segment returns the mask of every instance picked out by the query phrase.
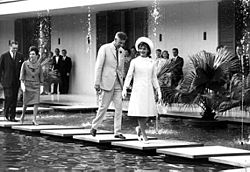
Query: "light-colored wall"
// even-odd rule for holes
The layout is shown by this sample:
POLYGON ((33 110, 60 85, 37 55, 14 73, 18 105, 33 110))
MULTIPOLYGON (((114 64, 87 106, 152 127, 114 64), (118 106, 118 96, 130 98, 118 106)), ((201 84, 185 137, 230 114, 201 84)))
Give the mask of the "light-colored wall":
MULTIPOLYGON (((188 61, 188 56, 197 53, 198 51, 205 50, 212 52, 214 52, 218 43, 218 15, 217 8, 218 5, 216 1, 207 1, 203 2, 184 3, 176 4, 172 4, 160 6, 160 16, 159 24, 156 26, 157 32, 155 37, 153 30, 154 25, 151 14, 149 12, 149 36, 153 41, 155 45, 155 48, 165 49, 169 51, 171 58, 172 56, 171 51, 173 47, 179 48, 179 53, 184 59, 185 65, 188 61), (207 40, 203 40, 203 32, 207 32, 207 40), (162 34, 162 42, 159 41, 159 34, 162 34)), ((86 51, 89 48, 86 37, 88 32, 87 17, 86 13, 82 14, 75 14, 59 16, 52 16, 52 45, 51 45, 53 52, 56 47, 61 49, 65 48, 68 52, 68 55, 72 58, 73 64, 70 81, 70 93, 75 94, 95 94, 93 89, 94 75, 94 69, 96 54, 95 14, 91 14, 91 24, 92 28, 91 30, 92 42, 91 51, 86 51), (61 41, 61 45, 58 45, 58 37, 61 41)))
MULTIPOLYGON (((178 47, 180 52, 179 54, 184 58, 186 64, 188 60, 188 56, 193 54, 203 49, 212 52, 214 52, 218 42, 218 22, 217 1, 206 1, 204 2, 200 2, 172 4, 160 6, 160 13, 161 17, 157 26, 157 31, 156 36, 152 33, 154 24, 152 21, 151 15, 149 13, 149 36, 153 41, 155 45, 155 48, 165 49, 169 51, 172 57, 171 51, 173 47, 178 47), (207 40, 203 40, 203 32, 207 32, 207 40), (159 34, 162 34, 162 42, 159 42, 159 34)), ((95 94, 93 87, 94 79, 94 70, 96 55, 96 39, 95 14, 91 13, 91 46, 87 45, 88 21, 88 13, 80 13, 82 14, 77 14, 54 16, 51 17, 51 47, 53 52, 55 48, 67 49, 68 53, 72 60, 73 66, 70 78, 70 94, 95 94), (58 45, 58 37, 61 41, 60 45, 58 45)), ((14 20, 9 20, 7 21, 0 21, 0 52, 2 53, 8 49, 8 40, 13 39, 14 37, 14 20)))
POLYGON ((185 64, 189 60, 188 56, 197 53, 198 51, 205 50, 211 52, 215 52, 218 42, 218 6, 217 1, 207 1, 203 2, 192 2, 188 3, 172 4, 160 6, 160 16, 158 25, 154 25, 151 14, 149 12, 149 37, 153 40, 155 44, 155 48, 165 49, 169 51, 171 58, 172 56, 172 48, 177 47, 179 50, 179 55, 184 58, 185 64), (203 40, 203 32, 207 32, 207 40, 203 40), (156 36, 153 33, 153 27, 156 26, 157 33, 156 36), (159 34, 162 34, 162 42, 159 41, 159 34))
POLYGON ((87 13, 83 14, 76 14, 57 16, 52 16, 51 21, 51 48, 54 53, 54 48, 59 48, 60 50, 65 49, 67 50, 68 54, 71 58, 73 63, 70 79, 70 88, 69 92, 72 94, 94 94, 94 68, 96 55, 96 51, 95 47, 96 43, 95 30, 95 15, 91 13, 91 45, 88 45, 87 40, 88 26, 87 21, 88 23, 87 13), (60 46, 58 43, 58 38, 60 38, 60 46))
POLYGON ((14 38, 14 20, 1 20, 0 23, 0 54, 1 54, 9 50, 9 44, 8 46, 9 40, 13 40, 14 38))

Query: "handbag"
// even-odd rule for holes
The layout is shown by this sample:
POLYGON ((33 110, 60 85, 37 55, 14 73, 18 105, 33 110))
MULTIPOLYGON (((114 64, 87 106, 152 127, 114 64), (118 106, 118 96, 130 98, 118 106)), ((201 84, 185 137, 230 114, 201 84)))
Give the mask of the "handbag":
POLYGON ((155 122, 156 122, 155 125, 155 130, 157 134, 159 130, 159 114, 164 114, 166 111, 166 107, 163 103, 161 99, 160 101, 157 102, 156 106, 157 110, 155 122))
POLYGON ((164 106, 164 102, 163 104, 162 100, 158 102, 157 103, 156 105, 157 109, 157 113, 160 114, 166 114, 167 112, 167 108, 165 104, 164 106))

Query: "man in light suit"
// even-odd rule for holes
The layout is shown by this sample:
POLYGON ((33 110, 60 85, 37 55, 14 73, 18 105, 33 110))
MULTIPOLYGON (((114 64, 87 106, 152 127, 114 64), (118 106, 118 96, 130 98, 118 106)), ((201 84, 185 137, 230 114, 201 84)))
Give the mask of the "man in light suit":
POLYGON ((115 108, 114 125, 114 137, 124 139, 126 138, 120 133, 122 120, 122 98, 123 78, 124 56, 125 53, 123 47, 127 39, 127 35, 122 32, 117 32, 113 42, 105 44, 101 46, 98 52, 96 64, 95 69, 95 88, 100 97, 99 107, 96 116, 92 122, 92 126, 90 131, 91 135, 95 137, 98 126, 102 123, 107 110, 112 100, 115 108))
POLYGON ((24 61, 23 55, 21 53, 17 52, 18 50, 18 42, 13 40, 14 41, 10 41, 9 47, 10 49, 9 51, 1 55, 0 60, 0 81, 2 84, 4 92, 5 99, 4 106, 4 114, 6 119, 10 121, 15 121, 17 100, 19 87, 20 87, 20 83, 19 78, 21 66, 24 61))

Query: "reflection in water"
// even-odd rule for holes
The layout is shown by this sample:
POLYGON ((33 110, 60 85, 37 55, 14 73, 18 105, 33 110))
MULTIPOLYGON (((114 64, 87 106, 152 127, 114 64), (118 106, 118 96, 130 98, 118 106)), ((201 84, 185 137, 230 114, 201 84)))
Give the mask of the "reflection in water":
MULTIPOLYGON (((196 162, 191 160, 155 154, 109 146, 103 146, 69 139, 57 138, 44 135, 38 135, 6 129, 0 129, 0 171, 16 170, 21 171, 58 171, 62 172, 67 171, 104 171, 125 172, 129 171, 158 172, 162 171, 177 172, 185 172, 216 171, 229 168, 222 165, 209 163, 206 161, 196 162)), ((196 128, 190 125, 187 120, 167 118, 161 118, 160 123, 160 133, 155 135, 154 126, 154 121, 151 123, 147 132, 162 139, 174 139, 201 142, 208 145, 220 145, 250 149, 249 145, 241 145, 236 142, 240 135, 240 127, 236 125, 230 125, 226 128, 216 129, 196 128)), ((96 114, 92 113, 79 114, 61 113, 50 115, 43 114, 39 121, 47 121, 67 125, 81 125, 87 128, 91 127, 89 122, 96 114)), ((135 133, 134 126, 138 124, 132 119, 125 116, 123 122, 123 131, 126 133, 135 133)), ((102 128, 113 130, 113 120, 112 113, 110 113, 103 124, 102 128)), ((249 128, 246 127, 244 132, 249 134, 249 128)))

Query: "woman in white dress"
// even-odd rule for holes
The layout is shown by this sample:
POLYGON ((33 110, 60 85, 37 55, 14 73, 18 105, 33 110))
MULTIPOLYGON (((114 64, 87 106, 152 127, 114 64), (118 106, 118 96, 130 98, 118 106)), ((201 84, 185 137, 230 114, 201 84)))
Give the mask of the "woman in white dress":
POLYGON ((146 125, 147 117, 152 117, 156 116, 157 112, 155 99, 154 92, 154 87, 157 91, 158 97, 159 102, 161 99, 161 93, 159 85, 156 74, 156 68, 154 60, 150 56, 153 49, 153 45, 152 41, 148 38, 144 37, 140 37, 136 42, 135 46, 137 50, 141 54, 136 58, 131 61, 130 65, 125 81, 122 94, 124 99, 127 94, 127 88, 129 88, 130 82, 133 77, 133 86, 129 104, 128 109, 128 116, 138 117, 137 118, 139 126, 136 127, 137 136, 140 141, 142 140, 146 143, 148 143, 148 139, 145 130, 146 125), (142 138, 141 136, 142 133, 142 138))

